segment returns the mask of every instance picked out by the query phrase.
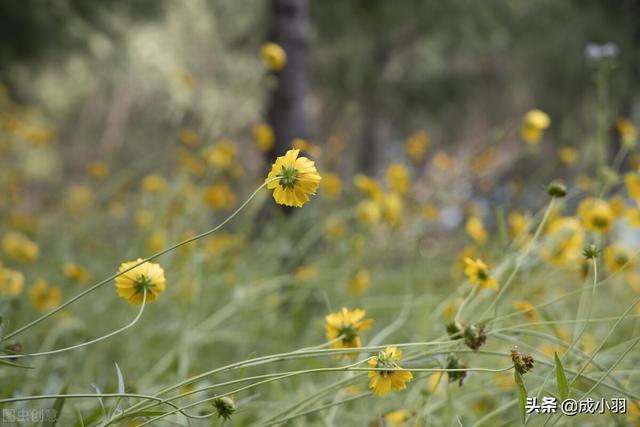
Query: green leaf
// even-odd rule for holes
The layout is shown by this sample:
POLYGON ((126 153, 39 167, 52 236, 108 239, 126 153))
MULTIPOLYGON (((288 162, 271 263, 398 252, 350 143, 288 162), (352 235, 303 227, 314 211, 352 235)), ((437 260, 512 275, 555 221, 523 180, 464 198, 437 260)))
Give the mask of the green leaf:
POLYGON ((557 353, 554 353, 555 366, 556 370, 556 381, 559 395, 562 400, 566 400, 569 396, 569 386, 566 377, 565 372, 557 353))
POLYGON ((28 369, 34 369, 33 367, 16 363, 5 360, 0 360, 0 364, 19 368, 28 369))
MULTIPOLYGON (((41 422, 40 427, 53 427, 56 425, 62 411, 63 405, 64 407, 65 397, 60 397, 56 398, 51 408, 51 412, 53 410, 55 415, 49 420, 46 416, 41 422)), ((68 387, 69 383, 67 381, 63 386, 58 394, 62 395, 66 394, 68 387)))
POLYGON ((526 408, 527 392, 523 381, 522 376, 518 371, 514 369, 514 377, 517 390, 518 394, 519 406, 521 417, 522 424, 525 425, 526 423, 526 408))

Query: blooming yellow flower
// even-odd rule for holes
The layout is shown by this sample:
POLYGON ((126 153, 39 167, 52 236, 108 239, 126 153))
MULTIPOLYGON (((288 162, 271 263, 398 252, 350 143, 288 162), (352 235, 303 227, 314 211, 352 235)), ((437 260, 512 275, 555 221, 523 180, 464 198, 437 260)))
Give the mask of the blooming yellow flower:
POLYGON ((636 139, 637 133, 635 126, 631 122, 631 121, 625 118, 621 118, 617 120, 616 125, 618 131, 623 139, 624 140, 632 141, 636 139))
POLYGON ((342 237, 346 232, 346 225, 344 221, 338 218, 330 217, 325 221, 324 228, 326 235, 327 236, 332 239, 336 239, 342 237))
POLYGON ((376 200, 380 200, 382 196, 382 189, 379 183, 374 179, 365 175, 357 174, 354 178, 354 185, 357 190, 366 193, 371 199, 376 200))
POLYGON ((365 225, 373 225, 377 224, 380 220, 381 216, 381 209, 379 204, 372 200, 364 200, 359 203, 356 207, 356 216, 359 222, 365 225))
MULTIPOLYGON (((164 272, 160 265, 155 263, 148 262, 126 272, 115 279, 116 292, 121 297, 127 300, 131 304, 141 304, 146 290, 146 302, 149 303, 156 299, 165 289, 166 283, 164 272)), ((120 265, 119 272, 122 272, 144 260, 138 259, 134 261, 125 262, 120 265)))
POLYGON ((481 220, 481 219, 475 216, 473 216, 468 219, 466 224, 465 229, 467 233, 476 243, 481 244, 485 243, 488 237, 487 233, 481 220))
POLYGON ((513 239, 515 238, 525 231, 528 223, 528 219, 525 215, 518 211, 513 211, 509 213, 508 220, 510 228, 510 233, 513 239))
POLYGON ((408 191, 410 183, 410 177, 408 169, 403 165, 398 163, 394 163, 387 168, 386 175, 387 184, 391 190, 399 194, 404 194, 408 191))
POLYGON ((283 156, 278 157, 272 166, 272 168, 265 181, 272 181, 267 184, 267 189, 274 189, 273 196, 276 203, 288 206, 301 207, 309 200, 309 195, 315 194, 322 178, 317 171, 314 162, 305 157, 298 157, 299 149, 291 149, 283 156))
POLYGON ((498 283, 489 273, 487 265, 479 259, 474 260, 470 258, 465 258, 465 265, 466 263, 465 273, 470 283, 474 285, 478 285, 482 288, 491 289, 498 289, 498 283))
POLYGON ((630 197, 636 201, 640 201, 640 173, 635 172, 633 173, 629 173, 625 175, 624 179, 626 188, 628 193, 630 197))
POLYGON ((368 360, 369 367, 382 370, 369 371, 368 375, 371 379, 369 383, 369 387, 375 395, 380 396, 392 391, 400 391, 406 388, 406 383, 413 379, 412 373, 408 371, 395 371, 390 369, 402 369, 396 362, 401 359, 401 351, 394 347, 388 347, 383 351, 379 352, 377 356, 373 357, 368 360))
POLYGON ((369 319, 363 320, 366 314, 366 311, 359 309, 350 310, 343 307, 340 311, 329 314, 325 318, 325 329, 327 340, 332 341, 337 340, 330 345, 335 348, 356 348, 361 346, 360 332, 370 328, 374 319, 369 319), (342 337, 338 340, 336 339, 342 337))
POLYGON ((166 247, 166 233, 162 230, 156 230, 151 233, 148 239, 147 243, 150 250, 155 253, 160 251, 166 247))
POLYGON ((253 127, 253 133, 256 144, 259 149, 263 152, 268 152, 273 146, 275 142, 275 134, 272 127, 266 123, 260 123, 253 127))
POLYGON ((524 117, 521 128, 521 136, 524 141, 531 144, 537 144, 540 140, 545 129, 549 127, 551 121, 548 115, 542 111, 537 109, 535 109, 527 112, 524 117))
POLYGON ((369 271, 365 269, 362 269, 357 272, 349 282, 348 289, 351 294, 356 295, 360 295, 366 291, 370 284, 370 275, 369 271))
POLYGON ((386 193, 382 201, 382 211, 383 217, 386 223, 393 227, 398 227, 402 223, 403 201, 399 195, 395 193, 386 193))
POLYGON ((519 301, 513 301, 512 306, 515 310, 525 312, 523 313, 530 321, 535 322, 539 320, 539 315, 535 312, 533 304, 531 302, 524 300, 519 301))
POLYGON ((236 148, 231 141, 223 139, 206 149, 204 155, 208 163, 221 169, 226 170, 233 166, 236 155, 236 148))
MULTIPOLYGON (((183 147, 178 147, 177 152, 178 160, 183 168, 190 173, 196 176, 203 176, 207 170, 206 165, 189 150, 183 147)), ((207 153, 205 151, 205 156, 207 153)))
POLYGON ((411 416, 411 414, 408 410, 404 409, 400 409, 386 413, 383 417, 385 426, 394 427, 400 427, 404 426, 411 416))
POLYGON ((89 280, 90 276, 89 272, 83 267, 78 264, 74 263, 65 263, 63 266, 63 274, 69 279, 73 281, 80 283, 85 283, 89 280))
POLYGON ((640 228, 640 209, 636 208, 627 208, 629 209, 625 209, 624 214, 629 224, 630 225, 635 228, 640 228))
POLYGON ((24 283, 24 275, 19 271, 6 268, 0 265, 0 296, 15 296, 21 293, 24 283))
POLYGON ((307 265, 305 266, 301 266, 296 269, 295 276, 296 280, 303 282, 311 280, 318 276, 318 268, 313 265, 307 265))
POLYGON ((236 205, 236 197, 229 185, 225 183, 219 183, 207 187, 204 192, 204 200, 213 211, 223 210, 230 210, 236 205))
POLYGON ((564 165, 568 166, 572 166, 576 162, 577 158, 577 154, 578 154, 576 149, 572 147, 562 147, 558 149, 558 156, 560 160, 564 165))
POLYGON ((59 305, 61 300, 61 292, 60 288, 54 286, 52 287, 43 279, 38 279, 33 287, 29 289, 29 296, 32 303, 36 309, 41 312, 47 311, 59 305))
POLYGON ((340 178, 337 174, 333 173, 326 173, 323 178, 322 184, 322 188, 327 197, 333 200, 337 200, 340 196, 342 191, 342 182, 340 178))
POLYGON ((409 136, 406 142, 406 149, 407 153, 412 161, 417 163, 423 160, 426 154, 428 148, 430 144, 431 140, 430 136, 424 131, 419 131, 421 132, 416 132, 409 136))
POLYGON ((7 233, 2 240, 2 247, 6 255, 15 260, 23 262, 32 262, 38 258, 39 253, 39 249, 38 245, 22 234, 18 232, 13 231, 7 233))
POLYGON ((149 193, 157 193, 165 191, 167 188, 167 181, 161 176, 157 174, 152 173, 145 176, 141 183, 141 187, 142 191, 149 193))
POLYGON ((616 219, 620 218, 625 215, 627 210, 627 206, 624 198, 620 195, 616 195, 610 198, 609 198, 608 202, 613 212, 616 219))
POLYGON ((454 161, 446 152, 442 151, 438 151, 434 156, 432 160, 433 166, 441 171, 446 171, 453 167, 454 161))
POLYGON ((313 157, 319 157, 321 154, 321 150, 319 146, 315 145, 304 139, 300 138, 295 138, 291 144, 291 148, 300 150, 300 152, 309 154, 313 157))
POLYGON ((272 71, 279 71, 283 69, 286 64, 287 58, 286 52, 281 46, 273 42, 269 42, 262 45, 261 52, 262 61, 267 68, 272 71))
POLYGON ((92 189, 85 185, 78 184, 72 186, 69 191, 67 197, 67 204, 69 211, 73 214, 80 214, 86 212, 90 208, 93 201, 94 195, 92 189))
POLYGON ((601 233, 605 233, 609 231, 612 226, 615 219, 615 216, 609 204, 605 200, 597 198, 586 198, 578 205, 577 213, 585 226, 588 230, 601 233))
POLYGON ((546 232, 546 238, 542 246, 541 255, 546 261, 559 266, 574 265, 580 256, 583 247, 585 236, 584 230, 579 221, 573 217, 559 217, 550 222, 546 232))
POLYGON ((109 167, 105 162, 101 161, 94 161, 89 164, 87 169, 90 175, 91 175, 98 180, 101 180, 105 178, 109 175, 109 167))
POLYGON ((610 245, 603 250, 603 257, 608 270, 611 273, 615 273, 621 271, 629 271, 635 269, 635 262, 632 254, 628 249, 615 245, 610 245))
POLYGON ((184 128, 180 130, 179 136, 179 140, 185 145, 190 147, 194 147, 198 145, 199 135, 193 130, 188 128, 184 128))

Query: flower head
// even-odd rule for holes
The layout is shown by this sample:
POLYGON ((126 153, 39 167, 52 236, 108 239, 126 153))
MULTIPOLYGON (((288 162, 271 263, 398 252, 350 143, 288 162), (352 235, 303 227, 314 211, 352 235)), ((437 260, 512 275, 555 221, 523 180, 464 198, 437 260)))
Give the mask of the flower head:
MULTIPOLYGON (((165 290, 166 282, 163 269, 156 263, 147 262, 134 268, 119 276, 115 280, 116 291, 119 296, 127 300, 131 304, 140 304, 146 291, 146 303, 151 302, 157 298, 159 294, 165 290)), ((143 261, 141 258, 135 261, 131 261, 120 264, 119 273, 143 261)))
POLYGON ((465 229, 468 235, 473 238, 476 243, 481 244, 485 243, 488 237, 482 221, 481 219, 475 216, 471 216, 466 222, 465 229))
POLYGON ((283 69, 286 64, 287 58, 286 52, 281 46, 277 44, 272 42, 264 43, 261 49, 261 54, 262 60, 265 65, 269 70, 274 71, 279 71, 283 69))
POLYGON ((51 286, 43 279, 38 279, 33 287, 29 291, 29 296, 34 307, 41 312, 47 311, 59 305, 61 298, 61 291, 59 287, 51 286))
POLYGON ((431 141, 430 137, 425 131, 419 131, 421 132, 416 132, 409 136, 406 142, 406 149, 407 153, 413 162, 419 162, 424 159, 426 153, 431 141))
POLYGON ((273 196, 277 203, 287 206, 300 207, 309 200, 309 195, 315 194, 316 191, 322 178, 317 171, 314 162, 305 157, 298 157, 299 149, 291 149, 283 156, 278 157, 272 166, 272 168, 265 181, 272 181, 267 184, 267 189, 274 189, 273 196))
POLYGON ((374 394, 380 396, 392 391, 399 391, 406 388, 406 383, 413 379, 412 372, 406 371, 392 370, 402 368, 396 363, 401 357, 401 352, 395 347, 388 347, 383 351, 379 352, 377 356, 369 359, 368 363, 371 368, 381 369, 382 370, 369 371, 368 375, 371 379, 369 383, 369 388, 372 389, 374 394), (390 370, 384 370, 385 368, 390 370))
POLYGON ((410 183, 410 175, 408 169, 404 165, 397 163, 393 163, 387 168, 386 175, 387 184, 391 190, 399 194, 404 194, 408 191, 410 183))
POLYGON ((275 142, 275 134, 272 127, 266 123, 260 123, 253 127, 253 133, 256 144, 259 149, 263 152, 268 152, 273 146, 275 142))
POLYGON ((482 288, 493 289, 498 289, 498 283, 489 273, 487 265, 479 259, 474 260, 468 257, 464 259, 466 266, 465 273, 469 281, 474 285, 478 285, 482 288))
POLYGON ((615 219, 615 215, 608 202, 602 199, 596 198, 585 198, 579 205, 577 211, 578 215, 588 230, 606 234, 612 226, 615 219))
POLYGON ((361 346, 360 332, 371 327, 373 319, 362 320, 365 316, 366 312, 361 309, 350 310, 343 307, 340 311, 329 314, 325 318, 325 329, 327 339, 331 341, 341 337, 341 339, 331 344, 333 348, 356 348, 361 346))
POLYGON ((606 266, 610 273, 615 273, 621 271, 629 271, 634 269, 635 264, 633 254, 628 250, 622 247, 614 245, 611 245, 604 249, 603 255, 606 266))
POLYGON ((540 140, 545 129, 550 125, 551 121, 548 115, 542 111, 537 109, 533 109, 526 113, 523 120, 521 128, 521 136, 524 141, 530 144, 537 144, 540 140))
POLYGON ((15 260, 23 262, 33 262, 39 256, 39 248, 37 244, 21 233, 12 231, 7 233, 2 240, 2 246, 5 254, 15 260))
POLYGON ((24 275, 19 271, 6 268, 0 265, 0 296, 14 296, 20 294, 22 290, 24 282, 24 275))

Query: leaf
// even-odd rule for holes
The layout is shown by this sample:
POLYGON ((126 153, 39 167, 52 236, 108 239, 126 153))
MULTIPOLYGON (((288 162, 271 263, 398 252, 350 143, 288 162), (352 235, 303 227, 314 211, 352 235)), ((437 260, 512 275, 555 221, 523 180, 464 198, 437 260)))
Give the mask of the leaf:
POLYGON ((166 414, 166 411, 140 411, 138 412, 131 413, 129 414, 125 414, 121 415, 122 420, 123 419, 127 418, 142 417, 154 417, 164 415, 166 414))
MULTIPOLYGON (((53 427, 56 425, 63 408, 66 397, 61 396, 56 398, 51 408, 52 414, 51 418, 45 416, 40 425, 40 427, 53 427)), ((67 382, 62 387, 58 394, 62 395, 66 394, 68 387, 69 383, 67 382)))
POLYGON ((12 362, 5 360, 0 360, 0 364, 6 365, 19 368, 28 369, 34 369, 33 367, 12 362))
POLYGON ((518 394, 519 406, 521 417, 522 424, 525 425, 526 423, 526 408, 527 392, 523 380, 522 375, 518 371, 514 369, 514 377, 517 390, 518 394))
POLYGON ((123 376, 121 371, 117 363, 118 362, 114 362, 117 374, 118 380, 118 393, 120 394, 124 394, 125 392, 125 384, 123 376))
POLYGON ((556 381, 559 395, 562 400, 568 399, 569 395, 569 386, 566 377, 564 369, 562 365, 561 361, 556 353, 554 353, 555 366, 556 370, 556 381))

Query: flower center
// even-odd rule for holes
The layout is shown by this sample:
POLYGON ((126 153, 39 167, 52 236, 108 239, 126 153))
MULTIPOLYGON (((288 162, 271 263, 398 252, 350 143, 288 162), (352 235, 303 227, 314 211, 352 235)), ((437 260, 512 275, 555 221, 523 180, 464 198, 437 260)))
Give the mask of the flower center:
POLYGON ((297 176, 297 170, 292 166, 282 166, 281 173, 280 172, 281 177, 279 183, 284 189, 293 189, 298 179, 297 176))
POLYGON ((345 343, 350 343, 358 336, 357 332, 355 328, 352 324, 343 324, 339 329, 339 334, 343 336, 342 341, 345 343))
POLYGON ((150 294, 151 289, 155 286, 150 278, 143 274, 140 274, 136 279, 134 283, 134 287, 136 291, 136 293, 142 293, 145 291, 150 294))
POLYGON ((478 278, 483 282, 487 280, 489 276, 488 277, 487 271, 483 269, 479 269, 477 273, 478 278))
POLYGON ((593 217, 592 222, 595 227, 601 229, 607 228, 609 221, 605 218, 601 216, 597 215, 593 217))

